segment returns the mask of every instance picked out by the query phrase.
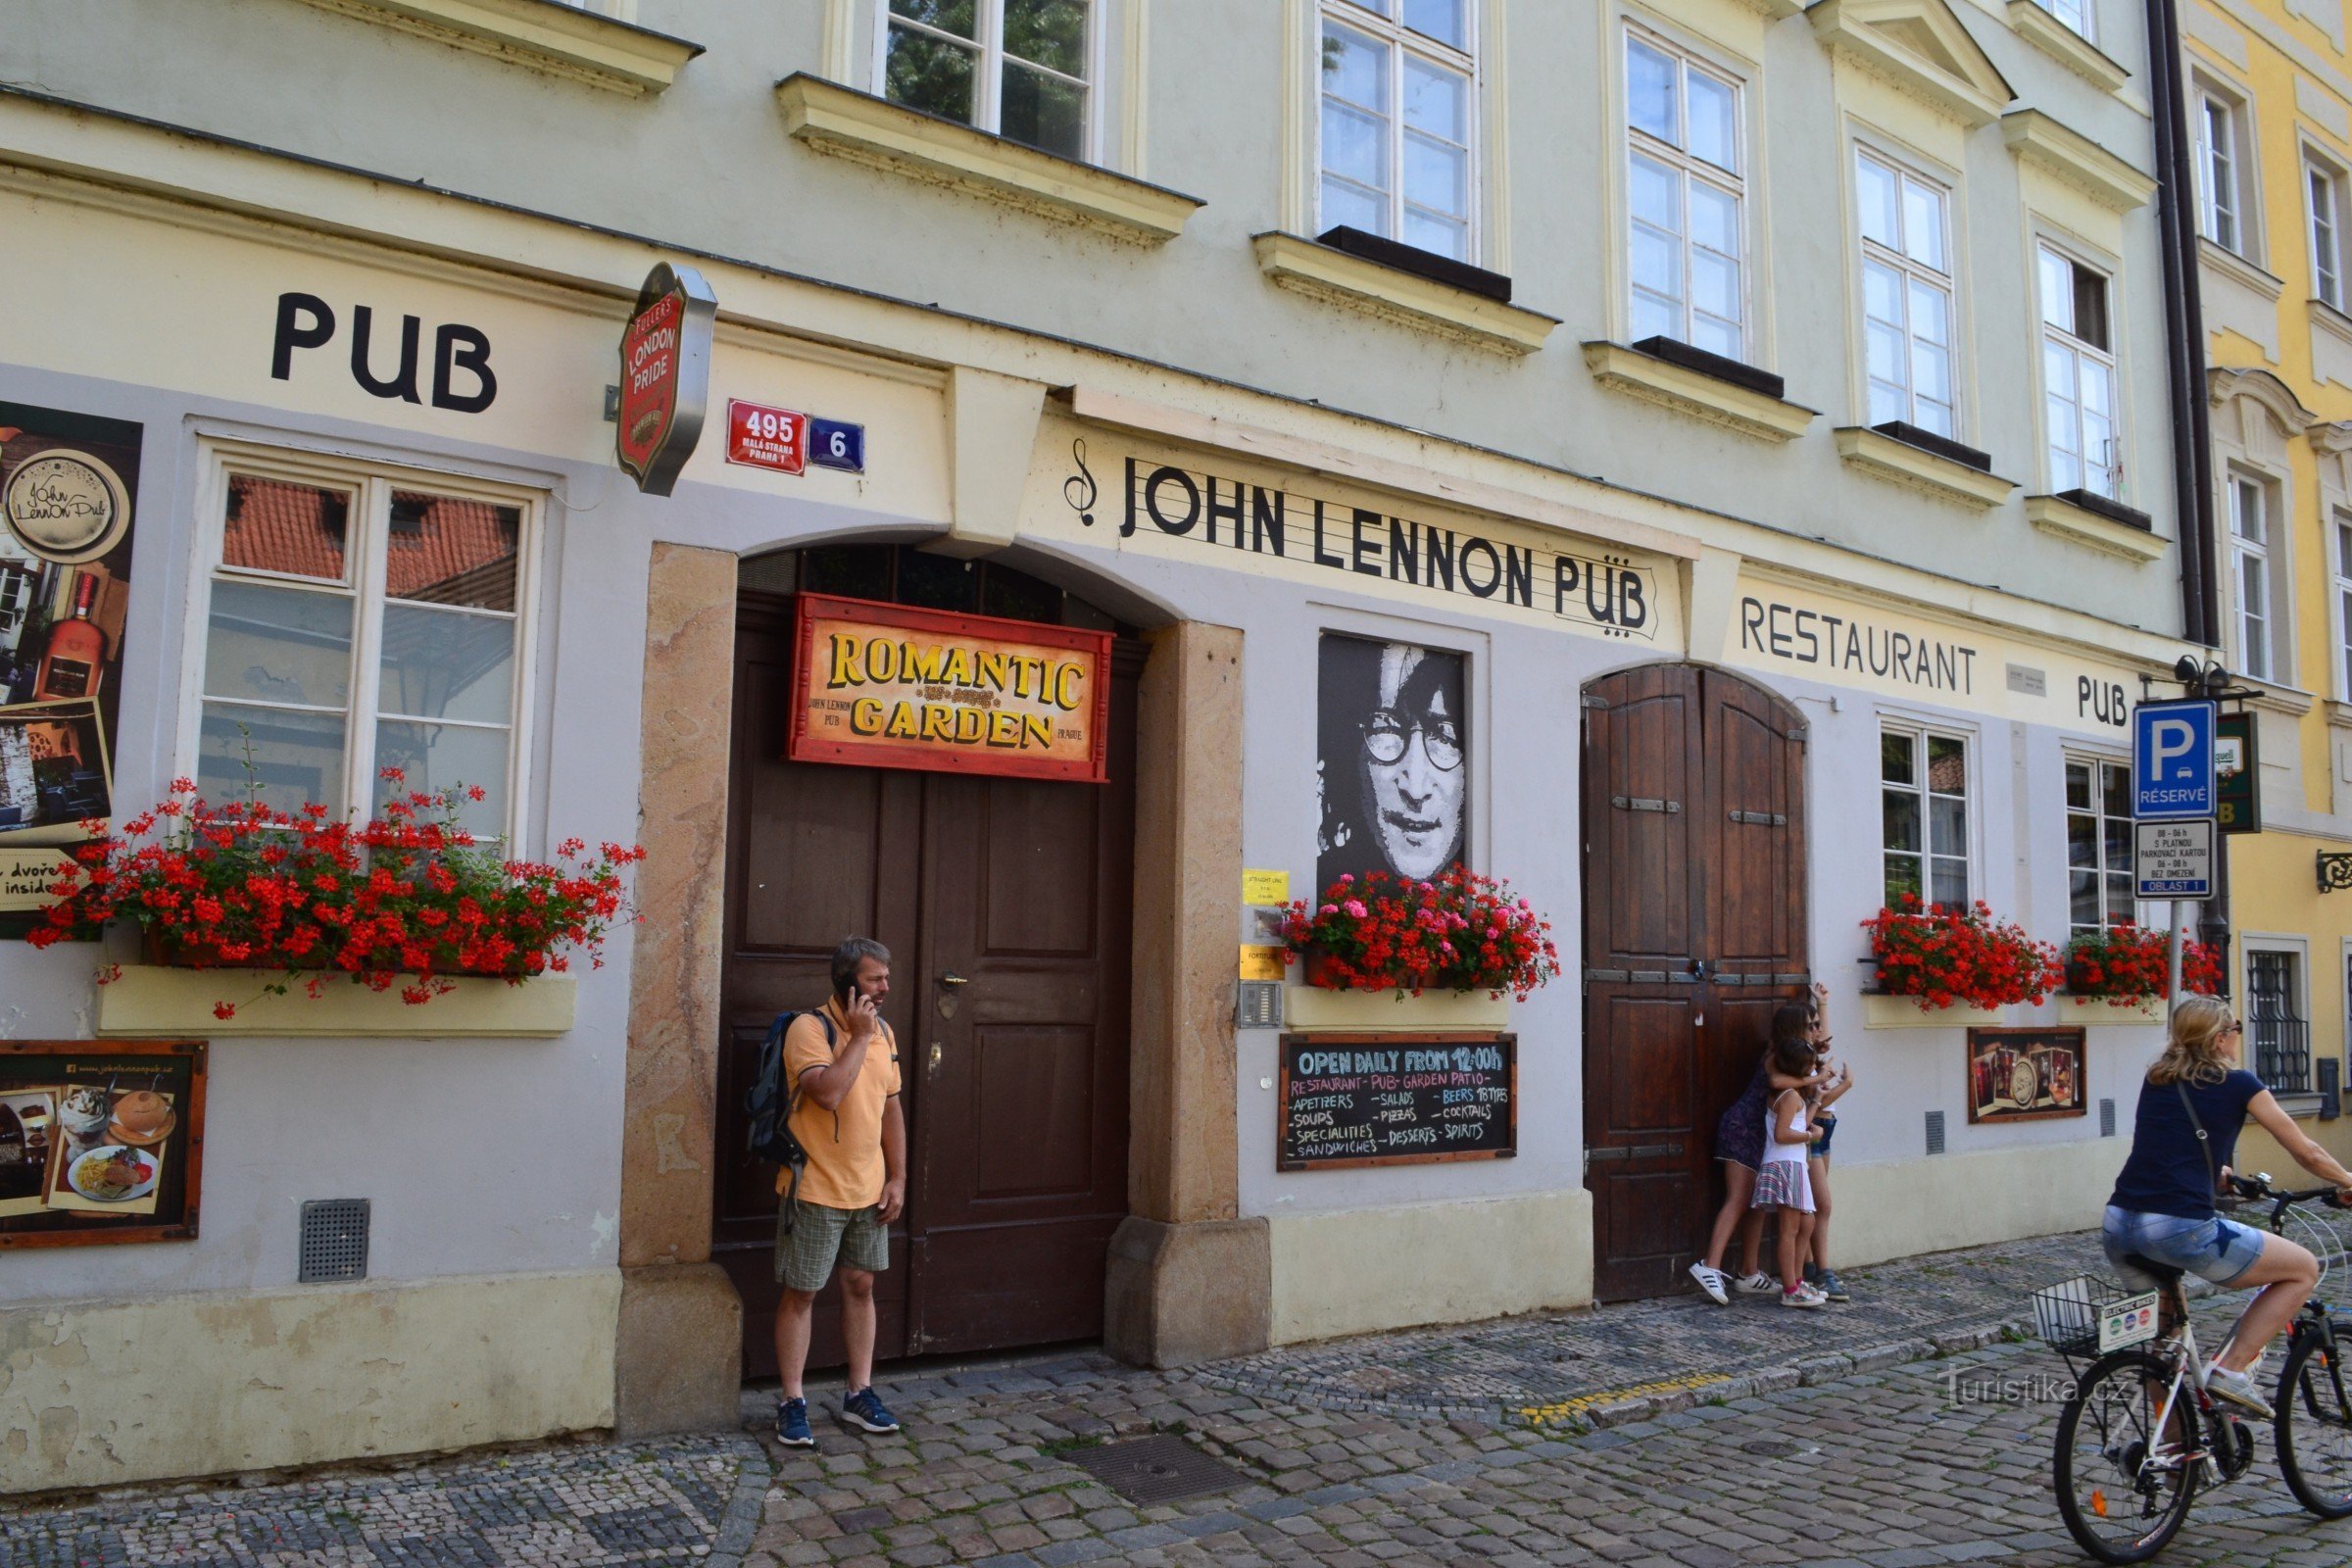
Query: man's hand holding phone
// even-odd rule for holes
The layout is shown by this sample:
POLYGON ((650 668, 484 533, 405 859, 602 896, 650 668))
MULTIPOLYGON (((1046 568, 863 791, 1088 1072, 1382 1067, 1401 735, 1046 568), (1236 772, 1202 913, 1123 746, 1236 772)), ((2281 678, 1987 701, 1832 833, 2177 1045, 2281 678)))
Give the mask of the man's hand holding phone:
POLYGON ((853 988, 849 993, 844 1008, 851 1044, 866 1043, 876 1032, 879 1021, 878 1009, 873 1002, 862 991, 853 988))

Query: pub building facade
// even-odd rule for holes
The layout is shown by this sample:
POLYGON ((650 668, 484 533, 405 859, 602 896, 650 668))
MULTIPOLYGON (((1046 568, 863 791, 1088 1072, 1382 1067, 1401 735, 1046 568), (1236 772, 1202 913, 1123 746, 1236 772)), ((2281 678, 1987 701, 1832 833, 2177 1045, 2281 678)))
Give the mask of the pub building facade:
POLYGON ((886 942, 910 1131, 908 1202, 880 1290, 887 1360, 1088 1340, 1151 1364, 1679 1290, 1713 1207, 1712 1122, 1749 1073, 1771 1009, 1819 977, 1859 1086, 1841 1107, 1837 1250, 1845 1264, 2091 1223, 2156 1024, 2068 1000, 1978 1019, 1871 994, 1861 923, 1900 892, 1986 902, 2050 941, 2129 911, 2113 790, 2130 704, 2182 653, 2151 141, 2135 15, 2108 7, 2095 50, 2046 21, 1924 0, 1588 7, 1602 47, 1522 25, 1527 7, 1284 3, 1213 38, 1172 8, 1086 4, 1049 115, 1001 30, 969 50, 980 98, 889 63, 966 46, 885 6, 254 1, 128 29, 102 4, 45 9, 39 89, 0 88, 0 242, 24 299, 0 365, 0 489, 43 460, 7 540, 9 704, 31 767, 0 830, 19 927, 82 820, 141 811, 179 777, 364 812, 392 765, 418 786, 480 785, 470 825, 537 859, 567 836, 642 843, 637 907, 599 967, 407 1004, 346 985, 277 998, 150 962, 134 938, 0 951, 0 1042, 71 1042, 120 1093, 109 1042, 204 1041, 205 1094, 172 1100, 191 1180, 171 1236, 108 1236, 100 1200, 0 1216, 0 1488, 83 1486, 590 1431, 723 1425, 770 1361, 772 1171, 742 1154, 741 1092, 771 1017, 820 1001, 830 949, 852 931, 886 942), (1460 864, 1504 877, 1555 925, 1566 971, 1525 1000, 1367 997, 1268 980, 1264 907, 1350 870, 1460 864), (654 270, 680 283, 677 342, 615 354, 654 270), (613 454, 656 447, 706 410, 675 477, 644 490, 613 454), (104 668, 51 696, 56 643, 104 668), (1418 153, 1382 111, 1411 76, 1418 153), (283 90, 221 95, 253 59, 283 90), (1711 310, 1681 278, 1734 271, 1711 310))

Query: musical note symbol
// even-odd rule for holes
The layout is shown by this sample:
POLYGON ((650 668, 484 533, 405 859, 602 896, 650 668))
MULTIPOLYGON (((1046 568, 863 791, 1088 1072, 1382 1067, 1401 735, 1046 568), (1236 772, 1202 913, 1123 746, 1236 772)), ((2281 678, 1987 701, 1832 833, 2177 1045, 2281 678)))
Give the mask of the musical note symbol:
POLYGON ((1091 511, 1098 494, 1097 484, 1085 462, 1085 442, 1080 438, 1072 440, 1073 458, 1079 472, 1066 478, 1063 486, 1065 501, 1079 514, 1082 524, 1092 526, 1095 520, 1091 511))

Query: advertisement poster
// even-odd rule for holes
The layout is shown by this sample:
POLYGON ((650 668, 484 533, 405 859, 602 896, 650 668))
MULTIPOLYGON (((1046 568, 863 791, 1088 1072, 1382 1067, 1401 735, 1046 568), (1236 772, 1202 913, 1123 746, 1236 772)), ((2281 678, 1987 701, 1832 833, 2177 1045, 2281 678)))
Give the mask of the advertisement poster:
POLYGON ((2085 1115, 2087 1102, 2084 1070, 2084 1029, 2077 1026, 2046 1028, 1973 1028, 1968 1031, 1970 1123, 2024 1120, 2085 1115))
POLYGON ((1318 895, 1344 874, 1381 870, 1423 881, 1461 861, 1467 849, 1466 660, 1462 654, 1326 633, 1319 644, 1318 790, 1321 805, 1315 890, 1318 895))
POLYGON ((187 1239, 196 1237, 207 1047, 198 1041, 0 1042, 0 1249, 187 1239))
POLYGON ((1105 782, 1111 633, 803 593, 797 600, 795 693, 787 754, 788 760, 1094 782, 1105 782))
POLYGON ((83 823, 113 814, 112 755, 120 687, 141 430, 136 424, 0 401, 0 936, 21 936, 29 927, 66 850, 88 837, 83 823))

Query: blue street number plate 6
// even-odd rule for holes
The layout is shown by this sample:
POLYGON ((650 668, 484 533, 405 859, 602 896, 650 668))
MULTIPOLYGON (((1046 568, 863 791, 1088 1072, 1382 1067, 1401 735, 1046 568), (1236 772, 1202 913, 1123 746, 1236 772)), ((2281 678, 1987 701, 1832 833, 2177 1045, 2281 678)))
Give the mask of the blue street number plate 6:
POLYGON ((863 442, 864 434, 862 425, 813 417, 809 422, 808 441, 808 461, 819 466, 860 473, 864 471, 863 442))

